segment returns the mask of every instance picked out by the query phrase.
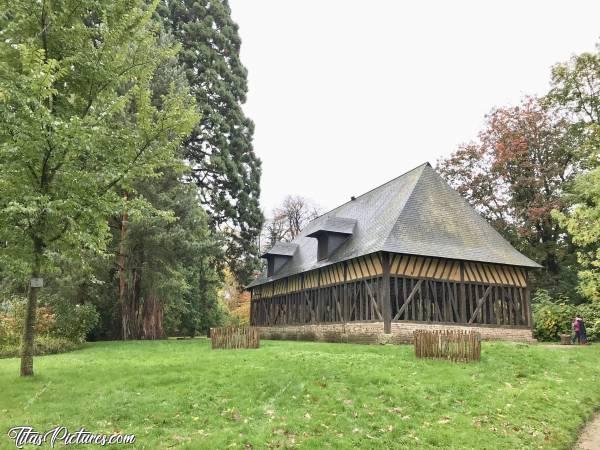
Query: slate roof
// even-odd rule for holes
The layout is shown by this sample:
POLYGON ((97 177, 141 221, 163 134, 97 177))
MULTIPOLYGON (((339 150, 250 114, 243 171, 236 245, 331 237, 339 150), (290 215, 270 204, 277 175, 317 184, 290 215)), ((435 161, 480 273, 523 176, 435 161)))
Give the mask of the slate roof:
POLYGON ((295 243, 281 242, 277 242, 274 246, 263 255, 261 256, 263 257, 267 255, 293 256, 295 252, 299 245, 295 243))
POLYGON ((328 217, 318 226, 319 227, 307 236, 311 236, 315 237, 322 232, 330 232, 344 234, 349 235, 353 234, 354 229, 357 223, 356 219, 345 218, 339 217, 328 217))
POLYGON ((299 245, 293 256, 275 275, 267 278, 264 273, 251 283, 250 287, 378 251, 382 251, 536 268, 541 266, 520 253, 514 248, 454 190, 442 178, 429 164, 426 163, 312 220, 292 243, 299 245), (337 219, 352 219, 356 221, 353 233, 328 259, 317 261, 317 239, 307 236, 331 224, 337 219))

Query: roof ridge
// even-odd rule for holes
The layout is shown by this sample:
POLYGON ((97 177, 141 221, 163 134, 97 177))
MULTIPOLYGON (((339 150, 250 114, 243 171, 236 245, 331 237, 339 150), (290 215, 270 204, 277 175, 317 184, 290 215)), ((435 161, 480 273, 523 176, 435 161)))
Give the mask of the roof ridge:
POLYGON ((320 218, 324 216, 361 197, 370 193, 375 190, 380 188, 418 169, 422 167, 427 166, 432 167, 430 163, 427 161, 419 165, 375 187, 359 195, 354 197, 354 200, 350 200, 343 203, 321 214, 310 221, 307 225, 320 218))
MULTIPOLYGON (((424 172, 421 173, 416 180, 412 186, 410 193, 406 198, 396 217, 394 221, 391 221, 391 225, 384 239, 382 248, 385 248, 393 230, 396 224, 400 219, 405 210, 406 206, 411 199, 415 191, 416 187, 421 180, 424 172)), ((432 166, 427 162, 417 167, 425 167, 429 166, 433 170, 432 166)), ((416 168, 411 170, 415 170, 416 168)))
MULTIPOLYGON (((491 260, 487 261, 481 259, 464 257, 455 259, 471 260, 475 261, 488 262, 496 264, 500 264, 531 267, 542 267, 530 258, 520 252, 493 226, 483 217, 479 211, 475 208, 434 169, 430 165, 431 169, 429 176, 433 176, 435 180, 440 182, 446 192, 453 197, 452 201, 462 206, 468 214, 482 226, 490 236, 494 235, 497 240, 496 246, 502 243, 504 247, 508 248, 522 256, 526 260, 534 265, 526 264, 522 260, 520 264, 512 262, 500 262, 491 260)), ((406 201, 404 206, 397 217, 396 222, 392 227, 389 234, 385 240, 383 250, 397 252, 387 246, 395 239, 392 235, 395 226, 398 221, 402 220, 404 214, 408 214, 406 211, 406 207, 411 200, 420 182, 421 183, 428 183, 428 180, 423 176, 425 172, 424 170, 414 184, 411 192, 406 201)), ((430 254, 426 254, 421 251, 418 255, 440 257, 445 257, 440 255, 430 254)), ((410 251, 405 253, 411 253, 410 251)))

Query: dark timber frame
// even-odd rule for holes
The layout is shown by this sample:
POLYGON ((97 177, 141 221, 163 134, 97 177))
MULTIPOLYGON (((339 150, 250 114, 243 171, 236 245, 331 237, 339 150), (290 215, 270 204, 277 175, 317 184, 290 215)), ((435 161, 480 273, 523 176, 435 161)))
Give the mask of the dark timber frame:
POLYGON ((382 252, 374 253, 252 287, 251 326, 270 326, 361 322, 383 322, 385 333, 390 333, 393 322, 418 322, 474 326, 495 326, 521 328, 531 328, 532 323, 526 268, 522 267, 382 252))

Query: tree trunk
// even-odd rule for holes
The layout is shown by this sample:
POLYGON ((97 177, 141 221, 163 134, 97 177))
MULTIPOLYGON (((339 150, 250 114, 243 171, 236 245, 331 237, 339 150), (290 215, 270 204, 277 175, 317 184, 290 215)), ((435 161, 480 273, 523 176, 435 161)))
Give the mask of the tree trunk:
MULTIPOLYGON (((29 291, 21 343, 21 359, 20 376, 33 376, 33 361, 37 302, 38 287, 31 286, 31 281, 29 291)), ((43 250, 43 246, 42 241, 38 239, 34 239, 33 252, 33 262, 31 278, 39 278, 41 271, 41 265, 43 250)))
POLYGON ((142 339, 163 339, 165 336, 163 326, 163 309, 160 301, 153 291, 144 299, 144 302, 142 308, 142 339))
MULTIPOLYGON (((119 301, 121 308, 121 316, 122 340, 126 340, 129 335, 128 311, 126 299, 126 270, 125 266, 126 262, 125 249, 126 225, 128 218, 127 211, 124 211, 121 222, 120 231, 119 254, 118 268, 119 272, 119 301)), ((125 200, 127 199, 127 195, 125 195, 125 200)))

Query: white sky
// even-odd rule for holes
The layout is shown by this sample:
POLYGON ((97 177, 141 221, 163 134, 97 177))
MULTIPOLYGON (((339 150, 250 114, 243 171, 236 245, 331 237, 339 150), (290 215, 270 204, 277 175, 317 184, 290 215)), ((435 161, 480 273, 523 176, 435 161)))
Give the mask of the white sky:
POLYGON ((461 143, 475 138, 483 123, 484 116, 492 107, 517 103, 526 94, 544 94, 549 87, 550 69, 554 63, 568 59, 572 54, 592 50, 600 35, 600 1, 418 1, 406 2, 387 0, 230 0, 234 20, 239 24, 242 41, 242 60, 249 71, 249 95, 245 110, 256 125, 254 149, 263 162, 261 204, 267 215, 288 194, 298 194, 313 200, 326 211, 426 161, 434 164, 439 157, 450 154, 461 143))

